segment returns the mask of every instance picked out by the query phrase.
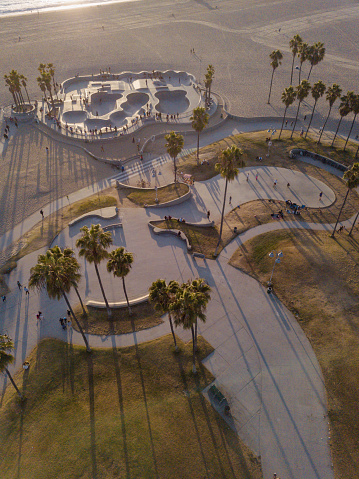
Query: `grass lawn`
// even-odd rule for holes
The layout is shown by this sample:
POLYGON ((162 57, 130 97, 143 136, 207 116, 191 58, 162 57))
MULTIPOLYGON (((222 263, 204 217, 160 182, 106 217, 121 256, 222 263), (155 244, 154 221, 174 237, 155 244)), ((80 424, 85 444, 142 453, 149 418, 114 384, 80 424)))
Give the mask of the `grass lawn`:
MULTIPOLYGON (((21 371, 15 378, 28 399, 21 409, 12 387, 8 387, 0 409, 0 450, 5 451, 0 460, 1 478, 52 479, 72 479, 147 478, 172 479, 233 478, 258 479, 262 477, 258 461, 199 393, 213 378, 200 364, 198 376, 194 378, 191 372, 191 344, 185 345, 180 342, 181 352, 174 355, 171 335, 158 340, 125 349, 95 350, 89 355, 84 349, 54 340, 43 340, 29 357, 31 365, 28 372, 21 371)), ((212 348, 200 337, 198 358, 205 358, 212 348)))
MULTIPOLYGON (((183 196, 189 191, 189 186, 185 184, 181 183, 173 184, 175 183, 162 187, 158 187, 157 192, 158 204, 165 203, 174 200, 183 196)), ((156 198, 156 192, 154 188, 135 188, 137 189, 125 190, 131 192, 127 194, 127 198, 134 203, 139 206, 152 205, 156 204, 155 200, 156 198)))
MULTIPOLYGON (((162 323, 161 315, 156 311, 150 303, 148 301, 132 306, 132 314, 129 315, 127 307, 119 309, 112 309, 112 315, 109 320, 106 309, 101 309, 84 306, 87 311, 87 315, 85 316, 80 305, 76 306, 74 310, 75 314, 84 330, 88 333, 101 335, 114 334, 124 334, 149 328, 162 323)), ((74 320, 72 323, 73 328, 78 329, 74 320)))
POLYGON ((297 230, 263 234, 245 243, 233 256, 230 263, 260 280, 263 284, 268 281, 274 260, 267 256, 272 249, 283 250, 284 256, 274 273, 274 291, 284 304, 294 313, 310 341, 322 368, 328 397, 328 406, 331 429, 331 444, 336 477, 346 479, 358 478, 359 464, 359 450, 358 446, 359 428, 358 400, 359 396, 359 261, 359 244, 356 237, 352 239, 346 234, 337 234, 333 240, 328 233, 297 230))

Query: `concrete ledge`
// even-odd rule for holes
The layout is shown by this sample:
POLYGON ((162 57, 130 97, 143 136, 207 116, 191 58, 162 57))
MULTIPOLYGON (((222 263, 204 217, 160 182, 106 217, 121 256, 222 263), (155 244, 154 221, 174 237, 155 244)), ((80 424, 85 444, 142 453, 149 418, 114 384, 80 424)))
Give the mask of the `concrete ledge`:
MULTIPOLYGON (((189 191, 182 196, 173 200, 167 202, 155 204, 148 205, 144 205, 145 208, 154 208, 171 206, 175 205, 180 204, 189 199, 192 195, 191 191, 188 185, 187 186, 189 191)), ((129 189, 133 191, 150 191, 148 190, 154 191, 154 188, 143 188, 135 186, 128 185, 121 182, 117 180, 111 180, 111 186, 115 186, 117 188, 122 188, 129 189)), ((175 183, 170 183, 157 189, 159 190, 175 183)))
MULTIPOLYGON (((103 302, 91 300, 88 300, 85 304, 89 307, 100 309, 105 309, 107 305, 103 302)), ((149 294, 143 296, 129 301, 130 306, 134 306, 145 302, 148 301, 149 294)), ((117 302, 109 303, 110 308, 115 309, 127 308, 128 306, 126 301, 121 301, 123 302, 117 302)))
MULTIPOLYGON (((84 219, 90 217, 102 219, 113 219, 118 218, 118 217, 117 213, 108 215, 106 215, 102 213, 96 213, 100 210, 95 210, 92 212, 90 212, 83 215, 73 220, 69 223, 69 227, 73 226, 84 219)), ((110 208, 112 207, 108 207, 106 208, 110 208)))
POLYGON ((289 153, 290 158, 301 159, 302 156, 306 156, 315 160, 322 162, 323 164, 327 164, 339 170, 344 172, 348 170, 348 169, 349 168, 342 164, 324 156, 318 154, 304 149, 298 148, 293 148, 289 153))
POLYGON ((205 259, 205 255, 202 253, 194 252, 193 255, 193 257, 202 258, 200 259, 205 259))
POLYGON ((174 229, 166 229, 158 228, 150 223, 148 223, 149 227, 153 230, 153 233, 157 235, 166 234, 172 235, 186 242, 187 251, 192 251, 192 247, 190 244, 188 239, 182 231, 174 229), (178 236, 179 231, 181 234, 181 236, 178 236))
POLYGON ((118 223, 109 225, 103 227, 103 230, 106 231, 117 228, 121 228, 123 227, 122 223, 118 223))

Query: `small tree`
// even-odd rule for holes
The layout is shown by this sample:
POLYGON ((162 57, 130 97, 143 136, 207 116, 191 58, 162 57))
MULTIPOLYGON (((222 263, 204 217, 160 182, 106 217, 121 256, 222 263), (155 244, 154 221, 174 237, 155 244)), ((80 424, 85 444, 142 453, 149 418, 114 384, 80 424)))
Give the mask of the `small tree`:
POLYGON ((82 236, 76 241, 76 245, 80 250, 79 255, 84 257, 90 264, 94 263, 96 273, 106 306, 108 317, 111 317, 112 313, 108 303, 102 283, 98 268, 99 263, 108 257, 108 252, 106 251, 112 243, 112 237, 110 232, 104 232, 100 224, 92 225, 90 229, 86 226, 81 228, 82 236))
POLYGON ((5 371, 8 376, 18 395, 21 400, 25 399, 24 398, 16 384, 13 379, 11 374, 8 369, 8 365, 14 362, 14 357, 12 354, 14 347, 13 341, 5 334, 0 336, 0 372, 5 371))
POLYGON ((270 99, 272 87, 273 79, 275 70, 276 70, 281 63, 283 56, 280 50, 273 50, 275 51, 271 52, 269 56, 271 60, 272 72, 269 94, 267 103, 270 104, 270 99))
MULTIPOLYGON (((215 165, 216 170, 225 180, 225 188, 222 208, 220 229, 218 241, 214 255, 217 255, 221 240, 223 227, 224 215, 225 208, 228 183, 234 180, 238 174, 238 169, 237 164, 243 152, 237 146, 233 145, 222 151, 220 158, 220 162, 215 165)), ((244 161, 241 162, 241 167, 244 167, 245 165, 244 161)))
POLYGON ((290 138, 292 138, 296 125, 300 107, 302 102, 309 94, 311 87, 308 81, 306 80, 302 80, 302 82, 296 88, 297 97, 298 101, 298 106, 295 120, 290 138))
POLYGON ((333 147, 336 138, 342 121, 344 117, 348 115, 351 112, 352 102, 355 96, 353 92, 348 90, 347 94, 341 97, 341 102, 339 106, 339 111, 340 117, 334 137, 331 144, 331 147, 333 147))
POLYGON ((173 131, 165 135, 165 139, 167 142, 165 146, 169 155, 170 155, 173 160, 174 170, 174 181, 176 184, 177 180, 177 168, 176 159, 182 150, 184 145, 184 140, 182 135, 173 131))
POLYGON ((329 103, 329 109, 327 117, 323 126, 320 132, 319 138, 317 143, 319 144, 321 140, 321 138, 330 115, 333 105, 337 99, 341 97, 342 90, 339 85, 335 84, 334 84, 328 88, 326 92, 326 99, 329 103))
POLYGON ((296 57, 299 51, 300 44, 301 44, 303 40, 302 39, 299 34, 297 34, 290 40, 289 45, 292 52, 292 61, 291 72, 290 85, 294 84, 293 83, 293 74, 295 57, 296 57))
POLYGON ((178 351, 178 348, 174 331, 171 310, 171 306, 180 287, 177 281, 172 281, 167 285, 165 280, 159 279, 153 282, 149 290, 149 301, 153 304, 155 309, 163 314, 168 314, 171 331, 173 338, 175 347, 175 351, 178 351))
POLYGON ((296 98, 297 94, 293 87, 291 86, 284 89, 286 90, 283 91, 281 99, 285 106, 285 109, 282 122, 281 128, 278 139, 280 139, 283 128, 287 110, 289 106, 291 106, 294 102, 296 98))
POLYGON ((312 96, 314 100, 314 104, 309 124, 306 133, 305 138, 306 138, 311 125, 314 113, 318 100, 324 95, 326 88, 325 84, 320 80, 314 84, 312 88, 312 96))
POLYGON ((345 197, 337 218, 333 231, 331 235, 334 238, 337 226, 339 222, 340 217, 348 196, 350 191, 351 190, 358 187, 359 185, 359 163, 354 163, 352 167, 350 169, 345 172, 343 177, 346 182, 347 190, 345 197))
POLYGON ((199 148, 200 134, 207 125, 209 120, 209 116, 204 107, 198 107, 193 110, 193 113, 190 119, 192 122, 192 127, 197 133, 197 163, 199 160, 199 148))
POLYGON ((113 251, 109 255, 109 259, 107 263, 107 268, 108 272, 113 272, 113 276, 122 278, 123 288, 128 308, 129 314, 132 313, 125 285, 125 278, 130 271, 134 260, 132 253, 126 251, 124 247, 120 247, 113 251))

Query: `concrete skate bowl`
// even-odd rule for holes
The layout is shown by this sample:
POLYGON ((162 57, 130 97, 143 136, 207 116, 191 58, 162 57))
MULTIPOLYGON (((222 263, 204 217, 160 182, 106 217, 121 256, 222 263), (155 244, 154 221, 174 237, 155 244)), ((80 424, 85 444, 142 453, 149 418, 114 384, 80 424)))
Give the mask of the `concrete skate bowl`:
POLYGON ((114 126, 120 127, 128 123, 126 118, 128 115, 123 110, 119 110, 114 112, 110 115, 110 121, 113 126, 114 126))
POLYGON ((113 126, 110 120, 106 120, 98 118, 92 118, 86 120, 85 124, 88 129, 93 129, 97 128, 98 130, 102 128, 113 126))
POLYGON ((155 94, 155 96, 159 101, 155 108, 159 112, 165 114, 172 114, 181 113, 185 112, 188 108, 190 104, 189 100, 186 96, 186 92, 182 90, 175 90, 173 91, 160 91, 155 94))
POLYGON ((149 100, 149 95, 145 93, 139 92, 135 92, 127 95, 126 102, 124 102, 121 106, 121 108, 125 111, 128 116, 132 116, 133 115, 137 112, 145 105, 146 105, 149 100))
POLYGON ((69 124, 80 124, 85 122, 87 118, 87 112, 85 111, 77 110, 71 111, 71 110, 63 113, 62 117, 62 121, 69 124))
POLYGON ((92 114, 96 114, 97 111, 101 116, 107 114, 111 112, 117 108, 117 101, 124 96, 120 93, 110 93, 103 91, 99 92, 91 94, 91 102, 92 114))

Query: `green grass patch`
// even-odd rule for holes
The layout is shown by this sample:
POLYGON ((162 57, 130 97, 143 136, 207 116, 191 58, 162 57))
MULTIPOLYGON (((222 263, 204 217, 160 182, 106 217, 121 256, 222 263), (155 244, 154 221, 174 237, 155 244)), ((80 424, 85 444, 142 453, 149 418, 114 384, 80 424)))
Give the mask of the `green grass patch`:
MULTIPOLYGON (((132 306, 130 315, 127 307, 117 309, 113 308, 111 318, 108 318, 106 309, 102 309, 85 306, 86 314, 84 314, 80 305, 77 305, 74 309, 75 314, 84 330, 88 333, 101 335, 114 334, 125 334, 153 327, 163 322, 160 315, 147 300, 145 302, 132 306)), ((73 326, 77 331, 77 325, 73 321, 73 326)))
MULTIPOLYGON (((172 184, 158 188, 157 191, 158 204, 165 203, 179 198, 185 195, 189 190, 189 186, 185 184, 181 183, 172 184)), ((152 205, 156 204, 156 192, 154 188, 137 188, 131 191, 127 196, 127 198, 137 205, 140 206, 148 205, 152 205)))
POLYGON ((359 257, 359 244, 356 238, 351 238, 345 233, 337 234, 333 240, 328 233, 302 230, 289 230, 261 235, 245 243, 232 257, 230 263, 255 277, 264 284, 269 280, 274 260, 267 255, 274 249, 283 251, 284 255, 273 276, 274 291, 280 299, 295 315, 311 343, 322 369, 328 397, 329 415, 331 430, 331 444, 336 476, 345 479, 351 479, 357 476, 359 468, 359 450, 357 444, 359 432, 359 414, 357 404, 359 393, 359 257))
MULTIPOLYGON (((199 391, 214 378, 198 363, 199 374, 195 377, 191 372, 191 343, 185 345, 179 340, 180 352, 174 355, 171 335, 158 340, 123 349, 95 350, 90 355, 82 348, 54 340, 43 340, 30 356, 30 368, 27 373, 22 370, 15 378, 28 399, 21 409, 11 385, 7 390, 0 411, 0 450, 5 451, 1 459, 1 479, 23 477, 27 479, 110 478, 189 478, 194 479, 232 477, 255 479, 262 477, 258 461, 206 401, 199 391)), ((207 356, 213 349, 200 337, 198 360, 207 356)))

